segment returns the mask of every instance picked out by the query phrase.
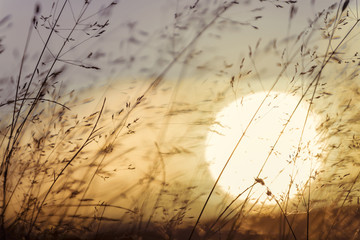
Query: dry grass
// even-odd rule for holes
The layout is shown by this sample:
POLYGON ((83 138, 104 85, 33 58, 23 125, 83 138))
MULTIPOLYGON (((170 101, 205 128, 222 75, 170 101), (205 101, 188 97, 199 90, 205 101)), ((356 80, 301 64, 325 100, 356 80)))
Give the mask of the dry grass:
MULTIPOLYGON (((55 2, 46 9, 36 5, 15 74, 1 77, 0 87, 5 94, 1 96, 0 151, 2 157, 0 171, 1 189, 0 239, 327 239, 359 239, 359 155, 360 143, 357 104, 360 96, 358 74, 359 59, 357 49, 359 23, 357 1, 341 1, 313 15, 305 29, 297 31, 296 17, 302 5, 294 1, 261 1, 255 5, 241 1, 204 3, 199 1, 183 6, 178 2, 173 26, 150 34, 137 26, 136 22, 121 23, 121 28, 112 28, 111 10, 122 3, 108 2, 103 6, 92 7, 93 1, 85 1, 80 4, 65 0, 55 2), (254 175, 254 184, 243 188, 237 197, 231 196, 217 185, 222 173, 214 181, 210 176, 204 155, 207 133, 211 125, 216 124, 215 114, 230 102, 257 91, 280 91, 300 96, 301 101, 310 102, 310 110, 321 117, 318 129, 324 150, 312 160, 320 162, 321 168, 309 174, 307 184, 298 191, 297 199, 290 199, 288 192, 277 197, 268 188, 266 202, 250 201, 253 186, 260 184, 266 186, 266 180, 254 175), (269 29, 262 29, 260 21, 266 18, 266 9, 288 13, 288 21, 285 37, 267 38, 240 44, 229 48, 227 33, 237 31, 254 34, 269 29), (68 79, 86 78, 91 75, 98 79, 122 79, 115 82, 111 80, 105 84, 70 91, 66 85, 68 79), (117 30, 123 36, 117 49, 112 46, 117 30), (88 51, 88 41, 98 44, 99 49, 88 51), (243 18, 234 17, 243 10, 248 14, 243 18), (237 59, 227 54, 229 50, 236 53, 237 59)), ((0 20, 0 33, 5 35, 10 18, 6 17, 0 20)), ((244 140, 247 129, 252 126, 252 119, 234 146, 234 151, 244 140)), ((278 135, 273 147, 264 160, 264 165, 276 149, 277 142, 282 136, 283 130, 278 135)), ((0 58, 6 54, 6 41, 0 41, 0 58)), ((297 151, 291 160, 295 161, 300 157, 297 151)), ((229 163, 233 156, 223 154, 229 163)), ((296 111, 297 106, 289 116, 288 123, 296 111)), ((299 138, 299 146, 307 147, 299 138)), ((276 30, 283 26, 271 26, 276 30)), ((291 183, 283 183, 295 188, 291 183)))

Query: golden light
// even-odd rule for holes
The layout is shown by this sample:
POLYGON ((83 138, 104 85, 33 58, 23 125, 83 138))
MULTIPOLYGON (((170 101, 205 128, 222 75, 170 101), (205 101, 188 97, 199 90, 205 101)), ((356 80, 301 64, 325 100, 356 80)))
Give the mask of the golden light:
POLYGON ((245 191, 239 198, 244 200, 248 195, 250 201, 265 202, 273 197, 277 199, 291 198, 302 192, 310 177, 319 166, 318 156, 322 148, 318 142, 319 137, 316 129, 319 119, 311 110, 304 127, 309 105, 304 99, 296 109, 300 97, 285 93, 273 92, 266 98, 265 92, 260 92, 242 97, 233 102, 218 113, 215 122, 211 127, 207 139, 206 157, 212 177, 217 179, 226 162, 235 148, 234 152, 218 183, 220 187, 234 197, 245 191), (249 124, 249 126, 238 146, 235 146, 249 124), (264 99, 266 99, 252 121, 251 120, 264 99), (254 188, 248 188, 256 182, 254 188), (295 113, 290 117, 295 108, 295 113))

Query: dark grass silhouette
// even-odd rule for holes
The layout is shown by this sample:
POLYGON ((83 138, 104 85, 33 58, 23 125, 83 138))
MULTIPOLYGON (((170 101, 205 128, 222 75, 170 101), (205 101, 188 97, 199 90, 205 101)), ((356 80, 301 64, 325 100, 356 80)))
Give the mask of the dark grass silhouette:
MULTIPOLYGON (((126 23, 127 33, 125 46, 130 53, 116 53, 114 49, 85 52, 87 42, 101 43, 102 39, 111 38, 111 10, 122 3, 108 2, 93 12, 92 1, 85 1, 80 4, 65 0, 53 2, 49 10, 36 3, 17 70, 13 76, 2 76, 1 89, 11 92, 8 96, 2 95, 0 106, 4 112, 1 116, 1 208, 0 221, 1 239, 357 239, 359 235, 359 133, 356 103, 359 97, 357 38, 359 20, 357 1, 340 1, 317 13, 302 31, 290 34, 291 26, 301 5, 295 1, 260 1, 256 7, 245 1, 206 4, 200 0, 176 10, 172 32, 167 29, 151 34, 138 28, 135 22, 126 23), (215 113, 233 100, 254 92, 263 91, 268 93, 234 146, 234 150, 244 141, 246 132, 271 92, 280 90, 300 96, 300 101, 289 116, 285 129, 302 101, 310 102, 308 113, 315 112, 321 116, 318 130, 324 144, 323 152, 313 160, 320 161, 322 167, 310 173, 306 184, 302 189, 289 182, 289 191, 279 196, 272 194, 270 186, 265 193, 268 197, 267 204, 260 201, 250 201, 253 187, 258 184, 267 186, 267 179, 260 179, 262 168, 254 179, 253 185, 244 187, 238 196, 231 196, 217 185, 224 171, 213 181, 209 176, 205 159, 200 152, 205 150, 205 137, 210 126, 216 124, 215 113), (205 39, 219 41, 228 30, 262 31, 260 21, 266 8, 289 12, 288 36, 284 39, 262 40, 239 47, 240 60, 212 56, 216 53, 200 43, 205 39), (107 74, 105 64, 111 65, 130 79, 122 80, 119 84, 69 91, 64 80, 76 77, 78 73, 107 74), (227 14, 249 8, 250 17, 240 21, 227 14), (125 89, 127 96, 120 100, 111 94, 111 89, 125 89), (298 188, 297 199, 290 198, 290 188, 298 188), (87 107, 100 93, 104 93, 92 107, 87 107), (36 41, 40 49, 32 49, 34 36, 39 36, 36 41), (31 51, 36 51, 36 62, 28 56, 31 51), (140 49, 131 53, 132 46, 140 49), (150 66, 147 58, 156 63, 150 66), (196 172, 191 175, 189 169, 196 172)), ((300 137, 298 150, 291 159, 294 163, 306 146, 300 137)), ((261 160, 265 167, 283 133, 282 130, 267 157, 261 160)), ((0 19, 0 30, 10 21, 9 16, 0 19)), ((6 44, 0 41, 0 55, 6 53, 6 44)), ((232 155, 223 154, 227 162, 232 161, 232 155)), ((216 45, 220 52, 228 46, 216 45)))

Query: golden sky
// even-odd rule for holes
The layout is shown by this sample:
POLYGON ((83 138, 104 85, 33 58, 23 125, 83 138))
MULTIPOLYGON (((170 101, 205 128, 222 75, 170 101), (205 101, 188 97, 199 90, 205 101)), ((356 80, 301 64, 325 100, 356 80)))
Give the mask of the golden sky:
MULTIPOLYGON (((120 1, 111 8, 107 7, 112 1, 91 3, 69 41, 62 50, 54 70, 65 68, 63 72, 50 83, 44 96, 71 108, 67 110, 49 101, 44 101, 30 115, 39 114, 40 118, 26 124, 18 144, 21 148, 13 155, 15 169, 10 169, 14 177, 21 168, 28 175, 23 187, 16 188, 16 198, 10 203, 9 212, 15 214, 21 210, 18 206, 34 178, 44 183, 32 192, 40 199, 46 199, 47 205, 66 206, 63 213, 86 215, 93 210, 93 204, 102 202, 132 210, 126 212, 119 208, 103 213, 106 217, 136 224, 147 222, 156 224, 180 217, 181 223, 192 225, 198 216, 216 180, 208 169, 209 161, 206 157, 208 135, 214 124, 223 127, 216 117, 221 110, 233 102, 241 102, 248 96, 273 92, 294 96, 310 106, 310 112, 316 116, 315 127, 321 152, 311 159, 319 167, 312 172, 299 197, 288 202, 281 196, 270 196, 261 203, 243 204, 243 200, 238 200, 230 206, 229 211, 246 205, 244 216, 261 213, 279 215, 279 205, 288 212, 299 214, 308 211, 307 198, 311 196, 311 210, 357 204, 359 200, 357 179, 359 175, 359 118, 358 41, 358 11, 356 1, 351 1, 347 9, 332 4, 339 1, 240 1, 236 3, 217 1, 152 1, 134 1, 120 1), (106 99, 93 140, 76 157, 48 196, 44 195, 55 177, 85 141, 96 121, 105 98, 106 99)), ((2 104, 13 100, 21 59, 33 13, 36 1, 5 0, 0 3, 0 34, 5 50, 0 56, 2 70, 0 99, 3 110, 1 117, 2 135, 11 120, 13 104, 2 104)), ((20 86, 27 82, 43 46, 51 24, 60 10, 61 2, 40 1, 41 13, 37 16, 38 28, 33 30, 26 55, 20 86)), ((59 22, 58 31, 48 43, 28 99, 36 92, 36 88, 62 45, 83 6, 83 2, 69 1, 59 22)), ((215 220, 236 196, 220 186, 216 186, 203 215, 204 222, 215 220)), ((260 132, 273 127, 270 123, 261 127, 260 132)), ((6 151, 3 144, 0 149, 3 156, 6 151)), ((261 143, 251 148, 262 148, 261 143)), ((224 160, 230 157, 224 153, 224 160)))

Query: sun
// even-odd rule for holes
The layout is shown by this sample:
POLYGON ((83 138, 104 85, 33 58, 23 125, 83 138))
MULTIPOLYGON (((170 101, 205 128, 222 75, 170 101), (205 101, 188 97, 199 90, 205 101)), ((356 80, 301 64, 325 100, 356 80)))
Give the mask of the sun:
POLYGON ((277 199, 292 198, 297 194, 301 194, 308 181, 310 176, 319 166, 318 159, 322 148, 319 143, 319 134, 316 129, 320 118, 314 113, 310 112, 304 127, 309 105, 306 101, 301 101, 300 105, 296 108, 301 97, 274 91, 266 97, 266 92, 260 92, 242 97, 233 102, 218 113, 215 122, 210 128, 207 138, 207 145, 205 155, 212 178, 217 179, 226 162, 235 148, 235 150, 217 185, 234 197, 244 192, 239 199, 244 199, 249 195, 251 202, 270 202, 274 197, 277 199), (249 126, 238 146, 235 146, 249 124, 249 126), (264 98, 264 102, 252 121, 251 120, 264 98), (291 115, 296 107, 295 113, 288 122, 291 115))

